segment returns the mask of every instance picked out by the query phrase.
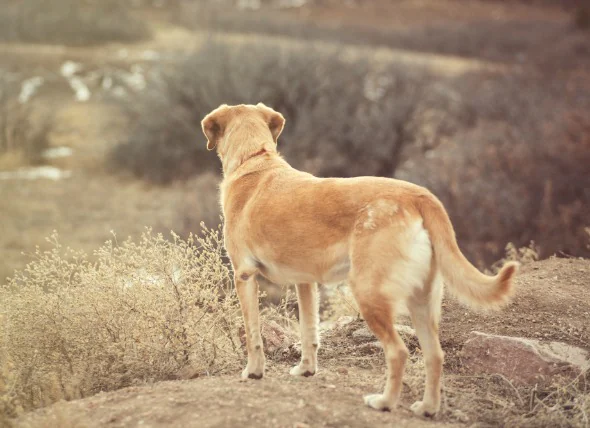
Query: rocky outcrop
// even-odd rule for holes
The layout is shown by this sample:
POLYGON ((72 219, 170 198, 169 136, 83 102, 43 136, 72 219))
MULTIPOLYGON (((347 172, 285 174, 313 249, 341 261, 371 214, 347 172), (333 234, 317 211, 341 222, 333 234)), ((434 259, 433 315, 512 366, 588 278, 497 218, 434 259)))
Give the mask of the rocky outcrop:
POLYGON ((460 356, 465 368, 470 371, 477 374, 501 374, 517 385, 551 384, 559 377, 573 378, 589 368, 590 368, 590 357, 586 351, 580 348, 559 342, 551 342, 545 343, 532 339, 494 335, 473 331, 464 345, 460 356))

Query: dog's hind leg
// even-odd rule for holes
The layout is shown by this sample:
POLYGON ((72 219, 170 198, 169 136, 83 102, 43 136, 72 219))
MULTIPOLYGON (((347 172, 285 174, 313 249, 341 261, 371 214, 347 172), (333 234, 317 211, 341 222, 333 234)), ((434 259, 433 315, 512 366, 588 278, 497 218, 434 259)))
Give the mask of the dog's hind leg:
POLYGON ((442 296, 442 280, 433 272, 425 285, 426 293, 417 293, 408 300, 408 307, 413 324, 417 334, 424 358, 426 372, 425 389, 422 401, 417 401, 411 406, 411 410, 418 416, 432 416, 440 409, 440 398, 441 382, 444 354, 440 345, 438 330, 440 315, 440 308, 442 296))
POLYGON ((396 303, 406 301, 416 287, 422 287, 427 274, 432 251, 430 242, 421 222, 410 211, 398 209, 396 203, 389 201, 376 201, 366 208, 359 217, 351 243, 349 283, 362 315, 370 328, 382 343, 387 365, 387 376, 384 394, 365 396, 365 403, 373 408, 381 410, 393 410, 397 404, 400 396, 405 363, 409 354, 407 348, 394 327, 396 303))
POLYGON ((318 287, 315 283, 312 284, 296 284, 299 308, 299 316, 302 351, 301 363, 291 369, 290 374, 296 376, 311 376, 315 374, 317 369, 317 354, 319 346, 318 324, 319 322, 319 306, 318 287))
POLYGON ((350 284, 360 309, 361 314, 369 327, 380 341, 383 346, 387 367, 386 384, 383 394, 374 394, 365 396, 364 400, 367 405, 378 410, 393 410, 397 405, 400 396, 405 365, 409 353, 406 346, 394 327, 394 305, 389 296, 374 291, 379 289, 380 284, 362 291, 356 285, 356 280, 351 280, 350 284))
POLYGON ((258 285, 255 274, 236 277, 235 280, 236 288, 243 315, 245 327, 248 358, 248 362, 246 367, 242 373, 242 378, 260 379, 264 376, 265 358, 263 350, 263 344, 260 329, 259 313, 258 290, 258 285))

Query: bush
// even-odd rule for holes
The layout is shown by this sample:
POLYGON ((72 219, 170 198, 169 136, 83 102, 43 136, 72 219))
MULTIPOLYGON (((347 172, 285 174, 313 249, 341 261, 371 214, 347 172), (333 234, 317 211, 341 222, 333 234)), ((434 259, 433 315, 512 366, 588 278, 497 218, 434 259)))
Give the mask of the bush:
POLYGON ((586 6, 580 6, 574 10, 574 23, 577 28, 584 30, 590 29, 590 8, 586 6))
POLYGON ((462 248, 480 267, 489 266, 502 256, 505 243, 512 242, 519 247, 536 240, 542 257, 561 251, 573 255, 588 255, 584 240, 590 203, 586 189, 590 187, 585 169, 588 162, 588 123, 584 115, 589 100, 570 83, 553 82, 542 74, 535 76, 503 75, 479 71, 453 78, 433 78, 429 71, 395 63, 372 64, 363 56, 352 58, 339 51, 281 47, 277 44, 229 46, 212 42, 164 74, 129 103, 136 124, 129 139, 115 148, 111 155, 112 164, 117 168, 130 169, 135 175, 160 183, 164 183, 220 168, 218 159, 206 149, 200 126, 201 117, 220 104, 254 103, 261 101, 281 111, 288 120, 278 148, 294 166, 321 176, 346 176, 369 175, 394 176, 421 184, 433 190, 445 203, 455 224, 462 248))
POLYGON ((30 264, 0 289, 2 308, 0 315, 0 414, 15 414, 20 408, 29 409, 42 406, 63 398, 70 399, 145 382, 237 370, 243 358, 238 332, 241 319, 237 297, 231 285, 230 270, 223 262, 220 233, 206 230, 203 238, 190 237, 186 242, 175 236, 169 241, 147 229, 138 243, 128 240, 118 245, 116 237, 94 252, 95 262, 90 262, 87 254, 63 248, 54 234, 49 240, 54 249, 44 252, 37 249, 30 264))
POLYGON ((219 170, 219 160, 211 153, 207 152, 200 124, 203 116, 223 103, 232 104, 263 102, 282 112, 286 116, 287 124, 278 149, 295 165, 325 176, 351 176, 369 173, 390 176, 395 169, 402 147, 411 139, 404 128, 419 104, 422 93, 431 82, 426 71, 409 69, 398 64, 391 64, 376 72, 366 58, 348 59, 340 51, 329 51, 304 47, 282 48, 275 44, 230 46, 214 41, 173 66, 136 98, 129 99, 128 106, 135 121, 130 137, 115 148, 110 157, 113 167, 130 170, 137 176, 159 183, 165 183, 209 170, 219 170))
POLYGON ((590 98, 581 95, 575 85, 563 83, 541 76, 485 76, 475 74, 462 77, 460 83, 456 85, 474 118, 474 126, 463 130, 422 158, 415 157, 398 169, 398 176, 426 186, 439 196, 449 211, 462 247, 482 266, 487 266, 501 256, 506 242, 514 242, 518 248, 534 240, 538 245, 541 258, 557 253, 589 257, 590 253, 586 247, 584 229, 590 217, 590 176, 586 173, 590 160, 590 122, 585 112, 590 108, 590 98))
POLYGON ((87 45, 103 43, 114 41, 131 42, 147 38, 150 34, 149 29, 144 22, 139 20, 131 14, 129 6, 126 1, 111 0, 23 0, 21 1, 10 1, 0 9, 0 41, 66 44, 67 45, 87 45))

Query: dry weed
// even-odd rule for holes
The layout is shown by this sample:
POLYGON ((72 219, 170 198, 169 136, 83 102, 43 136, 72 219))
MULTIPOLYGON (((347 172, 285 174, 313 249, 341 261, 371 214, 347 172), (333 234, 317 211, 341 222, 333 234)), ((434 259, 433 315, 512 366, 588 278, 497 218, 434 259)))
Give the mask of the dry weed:
POLYGON ((243 357, 238 338, 238 326, 241 320, 237 298, 231 284, 230 269, 224 264, 220 233, 207 229, 202 237, 191 236, 185 241, 174 235, 170 241, 148 229, 137 244, 129 240, 119 244, 115 237, 95 252, 96 262, 90 262, 87 254, 62 247, 55 233, 49 239, 54 248, 45 252, 38 250, 33 254, 33 261, 0 289, 2 319, 0 393, 3 414, 14 414, 20 410, 43 406, 60 399, 71 399, 135 384, 185 376, 195 376, 237 369, 243 357))
POLYGON ((493 264, 491 269, 496 274, 504 264, 509 261, 516 261, 523 265, 531 263, 539 260, 539 248, 534 241, 531 241, 528 246, 517 248, 516 245, 511 242, 506 245, 505 250, 505 256, 493 264))
POLYGON ((206 150, 204 142, 197 141, 202 133, 200 125, 203 116, 221 104, 255 103, 261 101, 284 113, 288 123, 281 137, 280 150, 294 166, 324 176, 352 176, 369 174, 391 176, 401 158, 402 147, 413 140, 408 124, 422 104, 437 102, 431 98, 425 101, 423 95, 433 83, 428 72, 401 64, 388 64, 376 71, 368 57, 346 58, 342 49, 326 49, 319 46, 282 46, 269 42, 262 44, 249 43, 235 46, 218 41, 213 41, 172 65, 156 70, 145 91, 123 101, 134 124, 129 137, 114 148, 108 161, 117 170, 127 170, 139 177, 162 185, 209 171, 219 171, 219 160, 206 150))
POLYGON ((324 287, 322 290, 322 297, 323 305, 322 317, 324 320, 335 321, 344 316, 351 316, 355 318, 360 318, 360 311, 349 287, 345 284, 339 284, 338 286, 328 287, 324 287))

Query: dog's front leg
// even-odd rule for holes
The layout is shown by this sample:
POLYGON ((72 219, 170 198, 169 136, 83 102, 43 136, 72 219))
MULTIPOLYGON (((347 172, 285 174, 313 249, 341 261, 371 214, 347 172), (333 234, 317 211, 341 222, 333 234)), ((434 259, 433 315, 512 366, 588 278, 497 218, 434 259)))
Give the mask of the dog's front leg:
POLYGON ((235 280, 236 288, 244 319, 246 337, 248 360, 246 368, 242 371, 242 378, 261 379, 264 373, 265 359, 263 348, 263 344, 260 329, 258 291, 258 285, 255 275, 241 275, 241 277, 236 276, 235 280), (244 276, 248 278, 244 279, 244 276))
POLYGON ((297 376, 311 376, 315 374, 317 369, 317 354, 319 346, 318 324, 319 320, 319 305, 318 288, 317 284, 299 284, 296 286, 297 290, 299 309, 299 316, 302 350, 301 363, 291 369, 290 374, 297 376))

